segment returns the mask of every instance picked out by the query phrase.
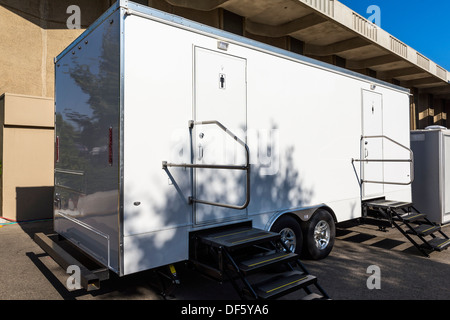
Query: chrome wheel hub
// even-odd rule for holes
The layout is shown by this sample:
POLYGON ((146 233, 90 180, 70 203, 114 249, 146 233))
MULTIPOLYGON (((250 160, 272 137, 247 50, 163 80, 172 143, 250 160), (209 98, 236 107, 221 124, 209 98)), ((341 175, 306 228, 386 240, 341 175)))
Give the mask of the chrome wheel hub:
POLYGON ((330 228, 329 224, 326 221, 322 220, 317 223, 317 224, 314 229, 314 241, 317 248, 321 250, 325 249, 328 245, 330 240, 330 234, 331 236, 330 228))
POLYGON ((295 252, 296 247, 296 243, 297 243, 295 234, 293 230, 289 228, 284 228, 279 232, 281 236, 281 239, 286 246, 291 252, 295 252))

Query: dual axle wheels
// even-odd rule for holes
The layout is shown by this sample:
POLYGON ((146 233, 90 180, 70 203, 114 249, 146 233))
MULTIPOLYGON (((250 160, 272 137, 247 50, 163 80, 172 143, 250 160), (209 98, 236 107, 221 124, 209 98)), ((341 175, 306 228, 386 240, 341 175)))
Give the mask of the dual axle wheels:
POLYGON ((282 240, 292 253, 294 252, 315 260, 323 259, 330 253, 334 244, 335 234, 335 224, 332 215, 327 211, 323 209, 318 209, 308 221, 299 223, 297 219, 289 215, 284 215, 277 220, 272 227, 271 231, 280 233, 282 240))

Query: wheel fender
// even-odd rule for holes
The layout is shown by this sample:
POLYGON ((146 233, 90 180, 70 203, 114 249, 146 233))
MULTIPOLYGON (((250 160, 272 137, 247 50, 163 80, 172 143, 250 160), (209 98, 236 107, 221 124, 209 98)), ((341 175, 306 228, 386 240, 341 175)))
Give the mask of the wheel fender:
POLYGON ((273 214, 265 226, 265 230, 270 230, 275 222, 282 216, 286 214, 290 214, 296 216, 300 222, 306 222, 311 219, 311 218, 319 209, 323 209, 328 211, 332 216, 337 224, 337 220, 335 214, 332 209, 325 205, 322 204, 317 206, 299 209, 293 210, 286 210, 277 212, 273 214))

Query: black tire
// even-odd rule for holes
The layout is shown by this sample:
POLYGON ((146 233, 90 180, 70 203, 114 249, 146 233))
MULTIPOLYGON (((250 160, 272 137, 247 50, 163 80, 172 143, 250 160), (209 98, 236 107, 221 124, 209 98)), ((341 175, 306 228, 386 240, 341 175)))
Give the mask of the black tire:
POLYGON ((303 226, 304 242, 303 252, 308 259, 319 260, 328 256, 334 246, 335 236, 335 223, 333 217, 327 210, 319 209, 313 215, 303 226))
POLYGON ((288 215, 283 215, 275 221, 274 225, 272 226, 271 231, 278 233, 280 233, 282 237, 282 241, 286 244, 290 251, 300 255, 303 245, 303 233, 300 225, 297 220, 293 217, 288 215))

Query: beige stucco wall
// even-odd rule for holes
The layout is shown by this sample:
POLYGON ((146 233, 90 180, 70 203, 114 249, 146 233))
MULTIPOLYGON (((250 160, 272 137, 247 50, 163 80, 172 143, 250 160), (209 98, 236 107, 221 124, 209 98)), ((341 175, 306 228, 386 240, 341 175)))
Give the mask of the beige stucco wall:
POLYGON ((51 217, 52 213, 51 208, 52 204, 54 159, 54 131, 53 127, 54 117, 54 103, 52 98, 32 97, 5 93, 0 99, 1 139, 0 143, 1 147, 1 211, 0 216, 9 219, 21 221, 26 220, 51 217))
POLYGON ((4 109, 4 120, 3 124, 7 126, 24 126, 41 127, 54 128, 54 114, 53 99, 47 98, 29 96, 5 93, 3 100, 7 103, 4 109))
POLYGON ((61 52, 106 10, 115 1, 111 0, 31 0, 24 1, 10 0, 0 0, 0 95, 5 94, 0 99, 0 159, 1 163, 0 188, 0 217, 19 221, 52 217, 54 156, 54 58, 61 52), (73 12, 66 13, 70 5, 79 5, 81 16, 81 29, 71 29, 67 28, 67 20, 73 12))
POLYGON ((112 1, 108 0, 78 0, 74 1, 66 0, 29 0, 25 1, 9 0, 0 0, 0 94, 5 92, 46 97, 54 97, 54 58, 61 52, 109 7, 112 1), (69 5, 79 5, 81 14, 81 29, 67 29, 67 19, 72 15, 66 12, 69 5))

